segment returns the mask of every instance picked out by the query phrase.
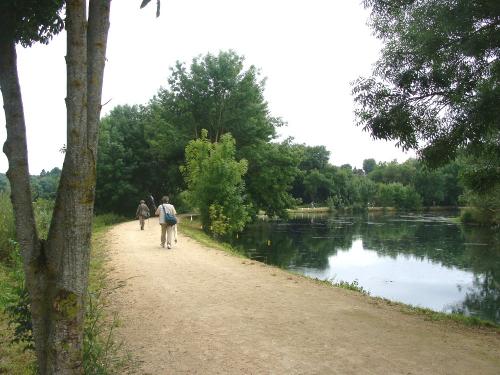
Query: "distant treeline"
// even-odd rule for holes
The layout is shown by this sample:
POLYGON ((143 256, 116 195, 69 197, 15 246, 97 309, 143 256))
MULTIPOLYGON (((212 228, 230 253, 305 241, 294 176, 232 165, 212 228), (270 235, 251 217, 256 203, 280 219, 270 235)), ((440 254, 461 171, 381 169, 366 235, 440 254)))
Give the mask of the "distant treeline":
MULTIPOLYGON (((391 162, 377 162, 375 158, 364 160, 362 170, 347 165, 334 166, 329 163, 330 153, 324 146, 310 146, 294 143, 292 138, 277 143, 277 129, 285 124, 282 119, 271 116, 263 95, 265 81, 259 75, 259 70, 252 65, 245 70, 243 58, 231 51, 195 58, 189 66, 179 62, 171 71, 167 88, 161 88, 146 106, 118 106, 102 119, 100 130, 95 208, 97 213, 112 212, 125 215, 133 215, 139 201, 152 194, 157 201, 165 194, 169 194, 179 211, 192 209, 193 192, 187 193, 186 175, 181 174, 181 166, 186 165, 186 146, 192 141, 199 138, 206 128, 207 142, 223 145, 222 135, 230 133, 235 144, 235 156, 224 155, 224 149, 218 157, 244 161, 243 181, 237 188, 246 212, 254 215, 262 210, 271 216, 286 216, 286 210, 300 205, 320 205, 338 209, 363 209, 374 206, 413 210, 426 206, 446 206, 469 205, 482 207, 481 216, 490 215, 485 221, 498 221, 499 194, 497 188, 484 188, 488 183, 483 179, 478 182, 475 164, 465 155, 460 155, 453 161, 437 169, 429 169, 420 161, 411 159, 403 163, 391 162)), ((34 198, 54 198, 60 170, 56 168, 32 178, 34 198)), ((211 184, 229 182, 217 180, 217 166, 210 177, 211 184)), ((9 188, 4 175, 0 175, 0 190, 9 188)), ((220 208, 230 203, 211 202, 220 208)))
MULTIPOLYGON (((41 174, 37 175, 30 176, 31 187, 33 199, 35 202, 39 199, 54 200, 56 196, 59 180, 61 173, 61 169, 56 167, 48 172, 42 169, 41 174)), ((8 179, 4 173, 0 173, 0 192, 10 191, 10 185, 8 179)))

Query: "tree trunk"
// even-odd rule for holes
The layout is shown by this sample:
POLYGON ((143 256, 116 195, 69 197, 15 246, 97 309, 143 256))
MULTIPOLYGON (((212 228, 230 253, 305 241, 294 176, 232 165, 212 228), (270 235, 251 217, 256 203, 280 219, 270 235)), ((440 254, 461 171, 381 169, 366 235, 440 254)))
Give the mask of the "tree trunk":
POLYGON ((26 281, 26 285, 30 293, 32 318, 36 352, 40 362, 39 366, 44 366, 47 329, 45 322, 46 298, 45 294, 47 282, 46 278, 44 252, 37 234, 31 196, 29 176, 25 121, 21 94, 17 70, 17 59, 15 44, 11 43, 0 43, 0 85, 3 97, 7 134, 7 138, 3 149, 9 161, 9 168, 7 173, 11 186, 11 198, 13 206, 17 238, 23 256, 26 281))
POLYGON ((15 44, 0 45, 0 82, 4 100, 8 135, 4 150, 9 160, 8 176, 12 187, 12 198, 16 221, 17 236, 23 253, 27 285, 30 294, 36 351, 40 374, 83 374, 83 337, 85 297, 87 289, 93 210, 95 191, 98 128, 107 36, 109 25, 110 0, 89 0, 89 19, 87 25, 85 0, 67 0, 66 5, 67 57, 67 148, 52 220, 47 241, 42 243, 38 238, 31 201, 25 127, 22 102, 17 73, 15 44))

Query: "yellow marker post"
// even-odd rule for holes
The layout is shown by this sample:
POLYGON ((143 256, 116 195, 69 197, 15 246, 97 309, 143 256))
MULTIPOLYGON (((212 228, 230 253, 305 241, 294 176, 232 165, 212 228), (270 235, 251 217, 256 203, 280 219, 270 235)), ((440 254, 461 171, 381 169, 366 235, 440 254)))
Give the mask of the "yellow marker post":
POLYGON ((268 246, 271 246, 271 240, 268 240, 267 243, 268 246))

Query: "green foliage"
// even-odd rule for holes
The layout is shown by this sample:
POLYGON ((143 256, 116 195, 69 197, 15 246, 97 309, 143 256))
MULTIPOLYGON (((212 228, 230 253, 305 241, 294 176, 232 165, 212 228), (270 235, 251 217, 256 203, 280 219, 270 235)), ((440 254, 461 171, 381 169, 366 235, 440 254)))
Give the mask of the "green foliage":
POLYGON ((15 238, 15 227, 14 222, 12 205, 8 194, 4 192, 0 192, 0 261, 8 259, 12 251, 14 250, 13 241, 15 238))
POLYGON ((10 254, 9 266, 8 270, 9 280, 7 288, 2 294, 2 299, 0 304, 3 308, 9 318, 9 326, 13 327, 14 331, 11 343, 18 343, 22 345, 24 350, 34 350, 34 341, 32 329, 31 314, 29 299, 29 295, 24 282, 24 276, 22 260, 18 247, 16 243, 10 254))
POLYGON ((346 281, 341 280, 337 282, 332 282, 334 286, 349 290, 355 291, 360 293, 364 295, 370 295, 370 293, 360 285, 357 279, 356 279, 350 283, 346 281))
POLYGON ((399 183, 391 183, 389 184, 378 184, 378 191, 374 203, 376 206, 385 207, 393 207, 406 210, 418 210, 421 206, 421 198, 412 186, 405 186, 399 183))
POLYGON ((4 1, 0 2, 0 43, 7 42, 21 43, 25 47, 30 46, 36 42, 47 44, 52 37, 64 28, 64 23, 63 18, 59 15, 65 2, 61 0, 18 0, 16 1, 4 1))
POLYGON ((249 197, 256 211, 260 209, 264 210, 268 216, 287 217, 286 209, 294 206, 299 202, 291 194, 293 184, 300 171, 298 168, 299 158, 299 154, 291 144, 289 139, 281 143, 267 143, 263 142, 257 143, 252 147, 247 148, 246 153, 252 155, 249 164, 246 179, 246 187, 249 197))
POLYGON ((220 141, 223 134, 231 133, 238 145, 236 152, 237 159, 247 159, 250 166, 245 177, 249 195, 256 208, 268 209, 272 214, 283 214, 295 201, 288 192, 296 169, 296 159, 287 142, 277 145, 269 143, 275 136, 275 128, 282 125, 281 120, 270 116, 267 105, 263 97, 264 81, 259 79, 259 72, 254 66, 244 69, 244 58, 231 51, 209 54, 195 58, 189 66, 180 62, 172 69, 167 88, 162 88, 146 107, 119 106, 103 119, 100 132, 96 195, 96 209, 99 213, 112 211, 123 214, 134 212, 139 199, 144 198, 150 191, 156 198, 169 193, 173 201, 178 201, 177 196, 185 187, 179 168, 185 161, 185 148, 189 142, 199 136, 202 128, 208 129, 207 138, 215 142, 220 141), (260 174, 264 169, 275 181, 262 180, 260 174), (266 192, 261 188, 263 184, 267 187, 266 192), (274 177, 279 171, 281 178, 274 177))
POLYGON ((374 170, 376 166, 376 162, 375 159, 371 158, 372 159, 367 159, 363 160, 363 170, 366 175, 367 175, 374 170))
POLYGON ((0 174, 0 193, 3 192, 8 192, 10 189, 10 185, 8 180, 5 174, 1 173, 0 174))
POLYGON ((35 201, 39 199, 51 200, 55 200, 59 182, 61 174, 61 170, 57 167, 50 170, 52 171, 47 172, 43 169, 39 176, 31 176, 30 180, 33 198, 35 201))
POLYGON ((161 182, 162 177, 165 177, 158 163, 152 156, 148 142, 145 135, 145 124, 144 109, 137 106, 117 106, 101 122, 97 171, 96 200, 95 205, 97 213, 114 212, 124 215, 134 215, 138 204, 141 199, 145 199, 149 191, 159 195, 158 190, 166 188, 161 182))
POLYGON ((474 191, 468 190, 464 193, 465 198, 472 207, 468 207, 462 214, 461 219, 464 222, 472 222, 487 225, 500 225, 500 182, 488 190, 488 192, 480 193, 474 191))
MULTIPOLYGON (((94 237, 93 250, 91 261, 89 295, 86 305, 86 321, 84 329, 84 363, 85 373, 94 375, 117 373, 127 364, 127 359, 118 354, 119 346, 113 336, 113 331, 117 324, 116 316, 110 320, 106 317, 104 309, 105 305, 104 289, 105 289, 104 255, 101 244, 94 237)), ((19 345, 25 350, 32 350, 34 345, 32 331, 31 315, 28 292, 25 287, 22 260, 17 244, 10 238, 11 248, 8 259, 0 261, 0 309, 8 315, 9 326, 13 328, 11 343, 19 345)), ((48 221, 52 214, 53 202, 40 200, 35 203, 35 214, 37 221, 37 226, 42 236, 46 233, 48 221)), ((94 231, 98 232, 110 225, 123 221, 123 217, 111 214, 94 217, 94 231)), ((19 374, 36 373, 27 368, 33 365, 23 362, 23 370, 19 374)), ((6 199, 0 194, 0 204, 6 199)), ((0 236, 0 242, 6 233, 2 232, 0 236)), ((13 221, 12 211, 8 220, 13 221)), ((4 367, 0 366, 0 370, 4 367)))
POLYGON ((359 123, 376 138, 394 140, 404 149, 418 149, 421 155, 433 165, 442 164, 453 159, 462 147, 467 147, 468 153, 481 157, 486 149, 491 148, 498 155, 500 151, 498 140, 500 128, 500 63, 498 52, 500 45, 498 22, 500 2, 492 0, 430 0, 426 1, 408 0, 364 0, 365 6, 371 8, 370 24, 376 36, 384 42, 382 55, 375 68, 372 77, 359 79, 355 82, 353 92, 357 106, 356 113, 359 123))
POLYGON ((202 224, 206 230, 216 235, 221 235, 241 231, 250 219, 249 206, 244 200, 244 185, 243 176, 247 170, 247 160, 235 161, 235 141, 229 133, 222 136, 219 143, 211 143, 207 137, 208 132, 202 129, 200 138, 189 143, 186 148, 186 165, 181 168, 187 184, 190 200, 194 206, 199 208, 202 224))
POLYGON ((259 140, 268 141, 274 137, 276 124, 280 124, 279 120, 269 116, 266 102, 263 99, 264 81, 259 81, 259 72, 253 65, 244 71, 244 58, 231 51, 222 51, 216 56, 210 54, 194 58, 188 70, 184 63, 177 62, 168 81, 170 88, 160 90, 156 102, 167 110, 170 122, 188 132, 188 139, 199 138, 202 127, 208 130, 207 138, 217 142, 224 133, 230 132, 241 149, 259 140))
POLYGON ((123 222, 127 220, 127 218, 116 214, 110 213, 106 213, 108 214, 105 214, 94 216, 93 223, 93 231, 97 231, 110 226, 116 224, 123 222))

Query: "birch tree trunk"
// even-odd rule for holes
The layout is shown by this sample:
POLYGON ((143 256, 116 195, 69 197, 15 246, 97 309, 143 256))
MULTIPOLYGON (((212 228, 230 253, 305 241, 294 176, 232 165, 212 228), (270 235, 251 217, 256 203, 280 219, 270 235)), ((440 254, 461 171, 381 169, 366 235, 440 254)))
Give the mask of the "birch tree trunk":
POLYGON ((87 22, 86 0, 67 0, 66 5, 67 54, 67 149, 47 242, 40 241, 37 235, 31 200, 24 114, 17 72, 15 45, 10 43, 0 45, 0 80, 6 116, 7 140, 3 149, 9 160, 8 176, 12 187, 12 199, 15 215, 17 236, 23 256, 27 287, 31 298, 31 306, 36 352, 40 374, 83 374, 83 333, 85 298, 87 290, 93 209, 95 189, 98 131, 104 65, 109 23, 110 0, 89 0, 89 20, 87 22))

